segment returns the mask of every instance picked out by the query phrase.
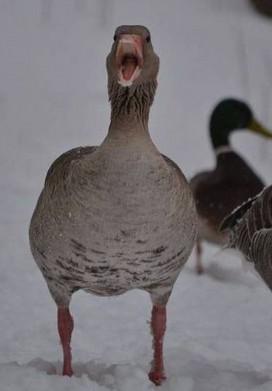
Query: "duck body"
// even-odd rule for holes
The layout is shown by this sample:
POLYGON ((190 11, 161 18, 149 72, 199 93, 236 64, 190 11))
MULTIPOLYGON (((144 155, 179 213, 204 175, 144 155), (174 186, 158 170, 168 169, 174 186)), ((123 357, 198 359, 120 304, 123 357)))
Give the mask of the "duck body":
POLYGON ((264 188, 264 183, 247 163, 233 150, 229 149, 228 151, 219 153, 217 156, 216 168, 214 170, 201 173, 192 178, 191 183, 192 188, 195 198, 197 211, 199 218, 199 238, 218 245, 224 245, 227 240, 227 235, 218 229, 220 224, 225 216, 229 214, 232 210, 243 202, 259 193, 264 188))
POLYGON ((161 292, 158 302, 166 299, 171 292, 173 284, 190 252, 193 244, 195 228, 193 223, 190 230, 183 230, 194 218, 194 207, 189 187, 180 170, 168 158, 163 158, 151 141, 147 145, 140 143, 118 141, 118 145, 109 138, 99 147, 77 148, 64 154, 52 165, 47 176, 44 188, 33 216, 30 227, 31 246, 34 257, 44 275, 50 290, 56 302, 60 305, 68 304, 72 292, 81 289, 103 296, 117 295, 134 288, 146 289, 156 295, 158 286, 161 292))
POLYGON ((231 212, 236 207, 245 201, 259 193, 263 189, 264 184, 261 178, 257 175, 252 167, 236 152, 232 148, 230 144, 230 136, 232 132, 243 129, 249 130, 268 138, 272 138, 272 134, 263 127, 253 116, 252 110, 246 103, 232 98, 222 100, 217 104, 211 113, 209 127, 211 141, 216 160, 216 164, 214 170, 201 172, 197 174, 191 179, 190 184, 192 188, 197 208, 199 232, 197 241, 196 252, 196 270, 198 274, 203 273, 204 269, 201 258, 202 252, 202 246, 201 244, 204 240, 217 245, 222 245, 226 244, 227 236, 224 232, 219 232, 219 226, 223 218, 231 212))
POLYGON ((229 234, 228 246, 236 249, 240 251, 248 262, 253 263, 256 270, 270 289, 272 290, 272 186, 270 185, 263 190, 260 194, 244 203, 233 211, 231 214, 224 219, 221 226, 221 230, 229 234))

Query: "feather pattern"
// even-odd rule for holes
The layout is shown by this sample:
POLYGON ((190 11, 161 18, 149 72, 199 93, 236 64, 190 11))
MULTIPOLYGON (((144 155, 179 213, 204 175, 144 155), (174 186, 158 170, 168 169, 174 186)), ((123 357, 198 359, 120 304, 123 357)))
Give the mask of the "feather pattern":
POLYGON ((152 291, 161 285, 160 292, 163 301, 171 291, 174 282, 191 249, 195 233, 195 224, 192 219, 193 202, 189 187, 177 166, 168 159, 159 155, 147 160, 142 156, 133 156, 124 161, 127 171, 122 174, 122 162, 105 159, 103 151, 92 147, 74 149, 62 155, 50 168, 46 179, 45 186, 32 219, 30 230, 32 252, 48 284, 50 291, 57 302, 64 305, 69 300, 72 293, 79 288, 100 295, 118 295, 129 289, 140 288, 152 291), (185 226, 191 226, 187 233, 183 234, 185 226))
POLYGON ((255 268, 260 275, 269 287, 272 289, 272 185, 265 188, 258 196, 237 208, 233 213, 224 220, 221 226, 221 230, 230 230, 229 241, 229 246, 238 249, 245 255, 247 260, 254 263, 255 268))

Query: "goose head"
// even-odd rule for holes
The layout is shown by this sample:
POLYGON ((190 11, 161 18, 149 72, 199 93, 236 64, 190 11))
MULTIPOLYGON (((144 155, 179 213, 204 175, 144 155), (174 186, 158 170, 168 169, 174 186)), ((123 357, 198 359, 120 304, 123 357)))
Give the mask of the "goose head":
POLYGON ((156 80, 159 68, 159 59, 153 49, 150 32, 146 27, 135 25, 125 25, 117 28, 114 34, 112 47, 107 59, 107 67, 109 82, 109 84, 114 81, 124 88, 141 85, 152 80, 156 80))

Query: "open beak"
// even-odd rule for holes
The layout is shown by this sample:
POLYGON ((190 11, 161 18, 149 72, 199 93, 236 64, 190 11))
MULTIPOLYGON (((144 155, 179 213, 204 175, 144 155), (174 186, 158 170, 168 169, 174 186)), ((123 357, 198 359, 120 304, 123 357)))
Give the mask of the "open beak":
POLYGON ((122 34, 119 40, 116 53, 116 60, 118 71, 118 81, 122 86, 127 87, 131 86, 135 80, 139 77, 143 66, 143 41, 141 36, 134 34, 122 34))
POLYGON ((264 127, 258 121, 253 118, 248 128, 253 132, 257 133, 267 138, 272 138, 272 133, 264 127))

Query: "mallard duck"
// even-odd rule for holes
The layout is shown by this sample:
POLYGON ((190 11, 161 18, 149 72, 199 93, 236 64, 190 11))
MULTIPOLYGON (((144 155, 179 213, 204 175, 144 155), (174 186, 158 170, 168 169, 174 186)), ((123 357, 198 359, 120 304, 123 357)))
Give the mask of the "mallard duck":
POLYGON ((153 304, 151 323, 154 353, 152 366, 149 375, 150 380, 158 385, 165 379, 163 359, 163 339, 166 327, 166 306, 176 280, 191 251, 195 241, 197 220, 194 199, 189 185, 178 166, 169 158, 161 155, 151 139, 148 128, 149 111, 156 91, 159 60, 152 47, 150 32, 144 26, 120 26, 115 33, 112 48, 107 58, 108 92, 111 105, 111 119, 107 136, 99 147, 80 147, 64 153, 53 163, 47 174, 44 186, 30 224, 30 243, 33 256, 47 283, 50 292, 58 308, 58 328, 63 350, 63 374, 71 376, 73 372, 70 345, 73 323, 69 307, 72 294, 80 289, 96 295, 107 296, 119 295, 131 289, 141 289, 149 292, 153 304))
POLYGON ((219 225, 223 218, 244 201, 258 194, 264 188, 264 182, 254 171, 246 161, 236 152, 232 148, 229 140, 230 136, 234 131, 246 129, 268 138, 272 138, 272 134, 261 125, 254 117, 251 108, 244 102, 234 99, 224 99, 216 105, 211 115, 209 126, 211 142, 216 158, 216 167, 210 171, 200 172, 192 178, 190 183, 194 194, 199 219, 199 234, 196 246, 196 267, 197 273, 201 274, 204 270, 201 259, 202 249, 201 241, 205 240, 214 244, 223 245, 226 241, 226 235, 218 230, 219 225))
POLYGON ((228 246, 239 250, 244 256, 247 261, 254 264, 255 269, 272 291, 272 185, 270 185, 261 192, 260 194, 244 203, 225 218, 221 225, 220 230, 229 234, 229 239, 228 246))
POLYGON ((266 16, 271 17, 272 17, 272 0, 250 0, 251 4, 254 6, 257 11, 266 16))

